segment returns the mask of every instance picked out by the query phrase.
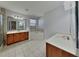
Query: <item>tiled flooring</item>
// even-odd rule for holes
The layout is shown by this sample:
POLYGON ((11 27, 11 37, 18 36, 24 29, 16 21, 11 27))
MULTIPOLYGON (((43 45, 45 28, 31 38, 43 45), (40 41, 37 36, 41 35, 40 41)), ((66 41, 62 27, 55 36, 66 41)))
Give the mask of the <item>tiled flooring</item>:
POLYGON ((5 47, 1 50, 3 51, 0 51, 0 56, 3 57, 45 57, 45 40, 43 38, 43 33, 41 32, 31 32, 31 33, 30 37, 31 35, 31 39, 27 41, 28 40, 24 41, 7 46, 9 47, 5 47))

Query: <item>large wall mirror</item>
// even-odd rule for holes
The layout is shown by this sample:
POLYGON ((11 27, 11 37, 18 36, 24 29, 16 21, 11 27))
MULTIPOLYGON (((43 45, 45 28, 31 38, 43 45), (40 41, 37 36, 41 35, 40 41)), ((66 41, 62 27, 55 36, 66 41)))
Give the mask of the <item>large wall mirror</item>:
POLYGON ((26 28, 26 20, 22 20, 11 18, 13 17, 8 17, 7 22, 7 29, 8 31, 19 30, 25 30, 26 28))

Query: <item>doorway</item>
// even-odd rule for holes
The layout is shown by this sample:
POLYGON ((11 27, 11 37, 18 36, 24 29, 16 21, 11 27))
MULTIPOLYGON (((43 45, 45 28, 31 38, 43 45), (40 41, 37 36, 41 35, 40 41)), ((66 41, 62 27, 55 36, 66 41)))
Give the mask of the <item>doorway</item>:
POLYGON ((41 18, 37 19, 30 19, 30 27, 29 25, 30 29, 30 38, 33 40, 43 40, 44 38, 44 30, 43 26, 44 22, 42 21, 45 21, 41 18))

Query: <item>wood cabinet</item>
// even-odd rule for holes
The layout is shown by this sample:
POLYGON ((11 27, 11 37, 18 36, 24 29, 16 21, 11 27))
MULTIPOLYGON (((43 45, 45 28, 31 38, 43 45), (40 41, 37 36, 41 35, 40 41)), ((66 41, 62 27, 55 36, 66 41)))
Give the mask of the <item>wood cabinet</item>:
POLYGON ((67 56, 72 57, 77 57, 75 56, 74 55, 62 50, 62 56, 65 57, 69 57, 67 56))
POLYGON ((22 32, 24 33, 19 33, 20 35, 20 40, 28 40, 29 38, 29 33, 27 32, 22 32))
POLYGON ((46 56, 49 57, 74 57, 76 56, 72 54, 63 50, 56 47, 48 43, 46 43, 46 56))
POLYGON ((13 34, 8 34, 7 37, 7 42, 6 40, 7 44, 10 44, 14 42, 13 38, 13 34))
POLYGON ((28 40, 29 36, 28 32, 19 32, 21 33, 17 33, 7 34, 7 38, 5 42, 6 42, 7 45, 9 45, 13 43, 25 40, 28 40))
POLYGON ((27 40, 28 38, 29 40, 29 32, 26 32, 28 33, 24 33, 26 34, 24 35, 27 40), (25 35, 26 35, 27 36, 25 36, 25 35))
POLYGON ((24 33, 19 33, 20 35, 20 39, 18 40, 22 40, 20 41, 25 40, 24 35, 24 33))
POLYGON ((13 37, 14 41, 14 42, 18 42, 20 40, 19 36, 20 37, 19 33, 15 33, 17 34, 14 34, 14 39, 13 37))

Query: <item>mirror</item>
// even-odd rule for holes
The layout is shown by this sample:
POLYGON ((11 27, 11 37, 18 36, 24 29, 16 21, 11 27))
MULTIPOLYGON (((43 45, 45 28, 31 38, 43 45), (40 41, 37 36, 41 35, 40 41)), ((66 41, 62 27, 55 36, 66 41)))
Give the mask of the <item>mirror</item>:
POLYGON ((8 17, 7 24, 8 24, 7 27, 8 31, 17 30, 25 30, 26 28, 26 20, 22 20, 11 18, 13 17, 8 17))
POLYGON ((16 20, 11 17, 8 17, 7 24, 8 24, 7 26, 8 30, 7 28, 8 31, 16 30, 16 20))
POLYGON ((16 30, 16 21, 11 21, 11 25, 10 23, 11 27, 11 30, 16 30))
POLYGON ((18 30, 25 30, 25 20, 19 20, 18 22, 17 20, 18 26, 18 30))

